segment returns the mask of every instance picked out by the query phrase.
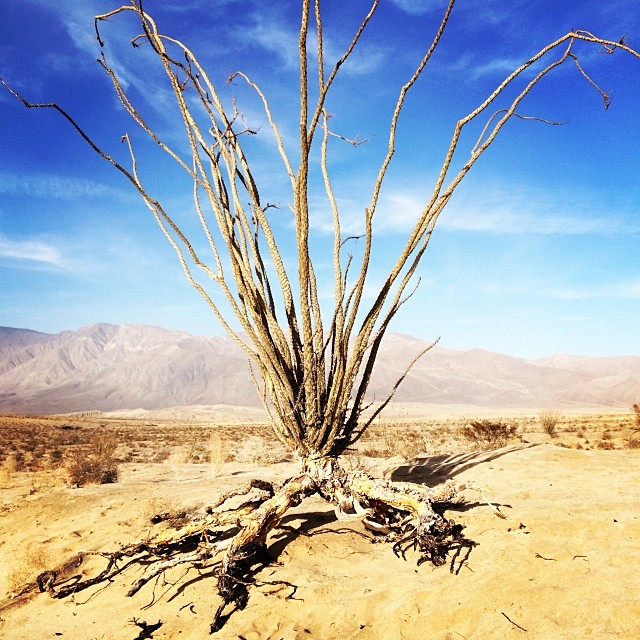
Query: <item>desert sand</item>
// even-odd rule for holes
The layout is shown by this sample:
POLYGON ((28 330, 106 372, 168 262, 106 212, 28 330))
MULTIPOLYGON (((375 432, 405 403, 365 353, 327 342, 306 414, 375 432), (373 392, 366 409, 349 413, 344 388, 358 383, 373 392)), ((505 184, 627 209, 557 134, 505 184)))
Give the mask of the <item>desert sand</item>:
MULTIPOLYGON (((212 637, 223 639, 423 639, 436 640, 514 638, 621 638, 640 638, 640 450, 577 450, 530 438, 497 450, 421 456, 411 464, 398 457, 358 460, 378 476, 433 485, 451 479, 458 483, 472 482, 483 487, 483 494, 507 517, 501 520, 476 491, 465 491, 466 502, 446 514, 466 526, 466 536, 478 543, 468 556, 438 569, 428 564, 416 566, 417 555, 410 550, 404 560, 395 556, 390 545, 374 544, 359 522, 338 522, 331 507, 314 496, 289 513, 269 538, 273 564, 258 571, 246 609, 234 613, 222 630, 212 637), (296 586, 268 585, 281 580, 296 586)), ((104 485, 29 487, 29 474, 16 474, 1 491, 0 536, 0 592, 8 591, 22 571, 25 577, 87 550, 112 550, 148 536, 152 514, 173 509, 200 508, 221 492, 254 477, 280 481, 296 472, 292 461, 263 466, 229 461, 214 480, 207 464, 166 463, 122 463, 118 483, 104 485)), ((212 567, 199 572, 177 568, 162 580, 148 583, 133 599, 124 595, 141 570, 133 566, 110 583, 59 601, 41 593, 15 597, 8 593, 0 604, 0 636, 7 640, 61 638, 69 640, 209 638, 209 623, 219 602, 212 567), (146 634, 133 621, 162 625, 146 634)), ((76 569, 78 573, 101 564, 97 558, 76 569)))

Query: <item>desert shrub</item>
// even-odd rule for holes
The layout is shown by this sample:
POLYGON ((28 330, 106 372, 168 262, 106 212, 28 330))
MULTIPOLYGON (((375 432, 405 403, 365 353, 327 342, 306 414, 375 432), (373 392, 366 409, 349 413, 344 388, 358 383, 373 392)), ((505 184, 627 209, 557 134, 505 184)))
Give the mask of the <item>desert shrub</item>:
POLYGON ((78 487, 88 484, 107 484, 117 482, 118 478, 118 468, 115 454, 118 444, 115 434, 100 434, 95 437, 90 450, 80 449, 75 449, 68 455, 65 465, 68 483, 78 487))
POLYGON ((419 431, 405 428, 397 431, 388 443, 388 448, 391 454, 399 456, 408 462, 412 462, 421 454, 425 452, 426 448, 426 444, 425 439, 419 431))
POLYGON ((361 439, 357 444, 354 450, 358 455, 373 458, 384 458, 389 456, 388 445, 388 439, 386 435, 387 429, 386 425, 374 425, 367 430, 361 439))
POLYGON ((10 456, 5 458, 0 466, 0 488, 8 487, 12 477, 16 470, 15 456, 10 456))
POLYGON ((18 451, 12 456, 13 460, 12 465, 13 471, 24 471, 26 463, 25 460, 25 455, 22 451, 18 451))
POLYGON ((640 404, 635 403, 632 407, 633 412, 634 412, 636 429, 640 429, 640 404))
POLYGON ((265 465, 274 464, 282 461, 287 458, 287 453, 283 447, 278 447, 274 442, 258 436, 252 436, 242 441, 239 448, 236 452, 234 457, 237 462, 244 464, 252 464, 265 465))
POLYGON ((222 475, 224 466, 228 459, 228 456, 225 444, 220 435, 216 433, 211 433, 209 440, 209 457, 211 468, 211 479, 214 479, 222 475))
POLYGON ((369 429, 358 445, 358 454, 374 458, 385 458, 398 456, 409 462, 413 461, 430 447, 430 439, 420 428, 410 427, 400 422, 381 423, 369 429))
POLYGON ((116 435, 111 433, 103 433, 94 437, 92 445, 94 455, 99 458, 106 460, 113 459, 118 445, 118 441, 116 435))
POLYGON ((509 424, 503 421, 498 421, 487 419, 481 419, 477 420, 473 420, 460 427, 460 436, 464 439, 482 449, 490 449, 505 446, 509 440, 515 436, 518 428, 517 423, 509 424))
POLYGON ((372 444, 362 446, 362 448, 358 449, 358 453, 363 456, 373 458, 383 458, 387 457, 387 450, 383 449, 372 444))
POLYGON ((10 476, 19 470, 19 464, 16 455, 10 455, 5 459, 3 463, 3 467, 7 472, 10 476))
POLYGON ((610 440, 606 439, 602 439, 597 445, 598 449, 609 450, 613 449, 615 448, 613 444, 610 440))
POLYGON ((557 426, 561 415, 559 411, 552 411, 548 410, 540 413, 539 416, 539 420, 544 432, 552 438, 555 438, 557 435, 557 426))
POLYGON ((189 436, 188 444, 181 448, 183 456, 182 462, 186 464, 195 464, 200 462, 199 448, 199 444, 198 437, 189 436))
POLYGON ((50 566, 51 562, 48 552, 40 545, 28 544, 23 554, 16 554, 13 565, 7 572, 7 589, 10 594, 17 595, 32 583, 41 572, 50 566))
POLYGON ((627 440, 627 447, 631 449, 640 449, 640 437, 635 436, 631 437, 627 440))
MULTIPOLYGON (((164 446, 156 451, 152 461, 155 463, 162 463, 166 461, 170 458, 171 454, 171 450, 168 446, 164 446)), ((130 455, 129 460, 134 459, 130 455)))

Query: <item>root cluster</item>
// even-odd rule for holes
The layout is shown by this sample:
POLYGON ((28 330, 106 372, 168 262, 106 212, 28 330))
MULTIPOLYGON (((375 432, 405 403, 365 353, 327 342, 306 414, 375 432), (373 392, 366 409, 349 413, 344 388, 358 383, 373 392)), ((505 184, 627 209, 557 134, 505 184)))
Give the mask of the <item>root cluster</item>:
MULTIPOLYGON (((233 612, 246 607, 250 587, 255 584, 255 567, 268 564, 267 539, 269 532, 277 526, 287 511, 310 495, 318 494, 334 506, 337 517, 342 520, 360 520, 371 533, 372 541, 392 544, 395 554, 404 559, 410 547, 419 552, 418 565, 428 561, 437 566, 445 564, 450 551, 454 552, 451 564, 453 572, 458 561, 458 572, 475 544, 464 537, 462 525, 446 519, 439 512, 443 506, 460 500, 456 490, 451 483, 434 489, 415 484, 375 479, 360 471, 344 471, 333 458, 324 457, 304 461, 301 473, 278 486, 261 480, 255 480, 222 495, 197 516, 180 513, 179 526, 162 530, 144 541, 125 546, 114 552, 91 552, 82 554, 59 570, 47 571, 38 576, 37 587, 55 598, 65 598, 95 585, 107 583, 134 565, 144 567, 144 573, 130 587, 126 596, 134 596, 143 586, 180 564, 216 575, 220 602, 211 622, 211 633, 218 631, 233 612), (72 575, 88 554, 105 557, 106 567, 99 573, 91 577, 72 575), (239 506, 229 507, 227 502, 238 495, 247 497, 239 506), (467 555, 459 559, 464 549, 467 555)), ((152 521, 158 523, 175 518, 175 514, 157 514, 152 521)))

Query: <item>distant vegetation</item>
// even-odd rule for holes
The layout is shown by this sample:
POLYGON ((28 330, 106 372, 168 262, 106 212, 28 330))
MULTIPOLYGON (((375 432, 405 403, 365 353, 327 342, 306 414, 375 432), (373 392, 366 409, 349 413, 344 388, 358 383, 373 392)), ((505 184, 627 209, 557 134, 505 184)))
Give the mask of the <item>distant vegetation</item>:
POLYGON ((545 410, 539 414, 539 419, 542 427, 545 433, 547 433, 550 437, 555 438, 557 434, 557 426, 561 415, 562 414, 558 411, 545 410))
POLYGON ((465 440, 481 449, 492 449, 501 447, 506 445, 511 438, 515 437, 518 429, 517 423, 508 423, 501 420, 480 419, 478 420, 473 420, 460 428, 460 434, 465 440))
POLYGON ((67 458, 64 465, 67 475, 68 484, 78 487, 88 484, 108 484, 118 481, 118 468, 115 453, 119 443, 114 433, 99 433, 94 436, 89 450, 81 449, 75 449, 67 458))

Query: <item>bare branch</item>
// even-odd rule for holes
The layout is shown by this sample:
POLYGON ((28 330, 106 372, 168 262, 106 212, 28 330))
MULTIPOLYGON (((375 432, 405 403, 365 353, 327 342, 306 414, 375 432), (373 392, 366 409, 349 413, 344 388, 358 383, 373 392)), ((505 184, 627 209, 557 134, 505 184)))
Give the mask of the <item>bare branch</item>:
POLYGON ((329 128, 328 97, 339 73, 360 42, 380 3, 372 0, 344 52, 326 76, 325 35, 320 1, 302 0, 298 39, 299 79, 298 148, 290 157, 265 92, 240 70, 228 79, 241 78, 261 100, 280 159, 278 165, 290 180, 296 260, 288 265, 279 230, 266 213, 274 206, 266 202, 247 154, 247 138, 259 132, 247 124, 237 102, 226 103, 192 51, 180 41, 162 33, 140 0, 95 17, 96 40, 104 47, 103 28, 127 11, 137 14, 142 32, 131 41, 133 47, 148 46, 163 71, 180 114, 179 129, 187 146, 173 148, 159 137, 130 98, 104 52, 98 61, 112 83, 116 96, 136 125, 192 180, 194 209, 209 257, 207 263, 177 222, 146 188, 130 135, 120 137, 129 155, 124 164, 105 152, 64 109, 54 103, 30 103, 0 78, 2 85, 27 108, 50 108, 66 119, 92 150, 120 171, 142 198, 176 254, 188 282, 200 293, 224 328, 245 351, 256 390, 272 420, 274 435, 300 457, 300 472, 279 487, 257 482, 221 496, 207 511, 176 530, 161 531, 146 540, 103 555, 108 564, 101 573, 55 590, 56 572, 44 572, 37 583, 55 597, 70 595, 82 588, 108 582, 132 564, 145 564, 148 570, 131 586, 130 595, 174 566, 216 566, 220 603, 211 630, 221 627, 227 605, 245 606, 248 587, 254 583, 249 567, 258 559, 268 535, 290 508, 316 493, 331 503, 341 516, 356 517, 391 543, 398 556, 411 544, 436 565, 444 563, 447 550, 470 550, 474 544, 462 537, 462 527, 439 516, 432 504, 456 497, 450 484, 437 490, 414 485, 375 480, 360 472, 345 472, 335 459, 359 438, 389 403, 415 363, 437 343, 430 344, 410 361, 388 394, 368 419, 360 423, 378 354, 392 320, 418 288, 417 272, 438 220, 461 182, 513 118, 555 126, 563 123, 524 113, 520 105, 544 78, 569 60, 609 107, 610 97, 588 74, 575 50, 578 42, 594 45, 603 53, 625 52, 640 58, 624 37, 617 41, 601 39, 587 31, 571 31, 541 49, 504 78, 486 98, 455 124, 434 186, 389 271, 376 288, 373 302, 364 302, 374 256, 374 222, 391 163, 395 156, 398 127, 409 96, 439 46, 455 2, 450 0, 425 52, 399 91, 389 123, 387 148, 372 185, 370 199, 364 211, 364 233, 343 238, 343 223, 329 167, 329 145, 336 139, 357 146, 365 141, 337 134, 329 128), (324 324, 310 237, 310 191, 321 179, 332 218, 333 307, 326 311, 330 324, 324 324), (309 87, 309 34, 315 20, 317 89, 309 87), (222 507, 231 496, 246 494, 255 489, 260 493, 237 508, 222 507), (486 118, 474 145, 464 138, 469 126, 486 118), (345 249, 347 241, 362 239, 358 260, 345 249), (211 286, 230 308, 229 318, 207 287, 211 286))

